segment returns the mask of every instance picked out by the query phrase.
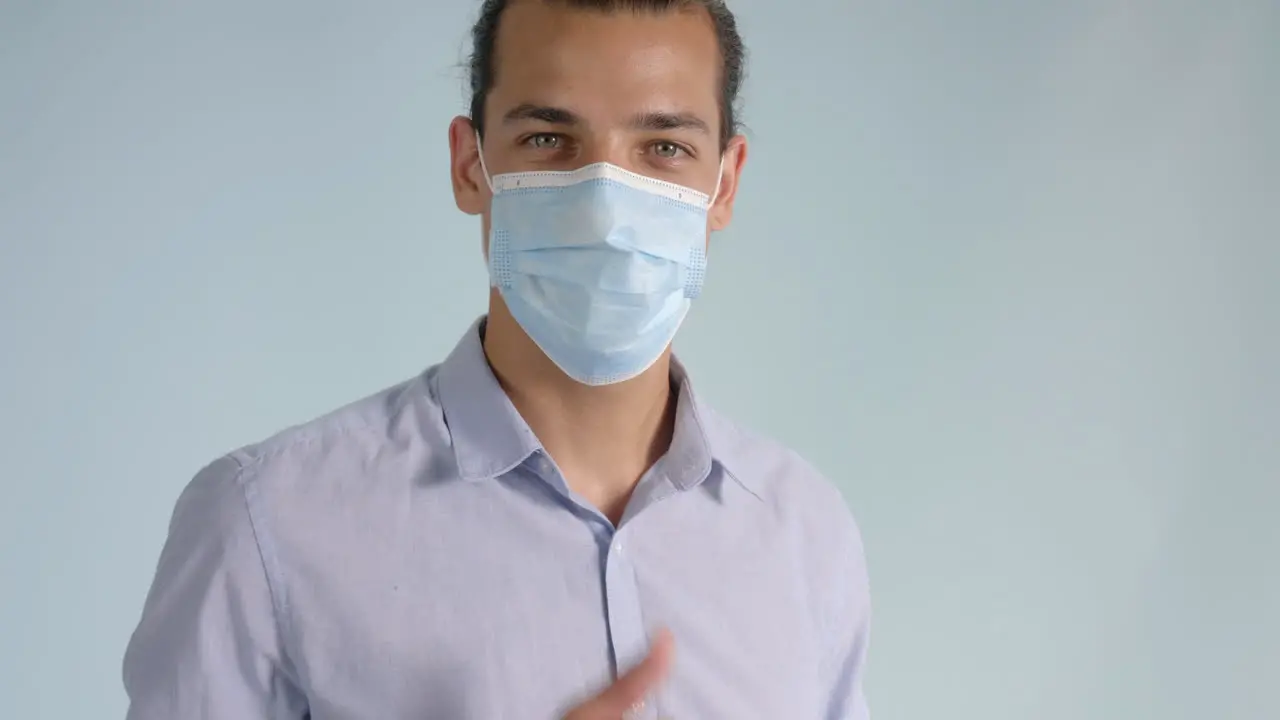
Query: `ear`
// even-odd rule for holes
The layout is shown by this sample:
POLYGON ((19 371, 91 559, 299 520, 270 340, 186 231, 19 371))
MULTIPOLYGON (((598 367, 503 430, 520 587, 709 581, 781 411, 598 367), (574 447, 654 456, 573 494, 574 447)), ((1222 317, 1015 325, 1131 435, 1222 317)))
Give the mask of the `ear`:
POLYGON ((709 224, 711 231, 720 231, 728 227, 732 219, 735 200, 740 178, 748 155, 746 138, 740 134, 730 140, 723 156, 723 167, 719 181, 719 194, 708 215, 709 224))
POLYGON ((482 214, 488 206, 490 193, 480 161, 480 149, 473 126, 469 118, 458 116, 449 125, 449 142, 451 161, 451 179, 457 207, 465 213, 472 215, 482 214))

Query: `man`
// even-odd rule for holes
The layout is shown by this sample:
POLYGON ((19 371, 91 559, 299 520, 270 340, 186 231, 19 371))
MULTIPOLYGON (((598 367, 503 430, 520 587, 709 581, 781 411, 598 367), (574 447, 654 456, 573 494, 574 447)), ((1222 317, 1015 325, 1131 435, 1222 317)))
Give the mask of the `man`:
POLYGON ((701 286, 709 233, 728 225, 747 149, 733 118, 744 56, 733 18, 721 0, 486 0, 474 33, 471 113, 450 126, 453 189, 460 209, 481 217, 492 286, 489 309, 445 361, 402 385, 217 460, 197 475, 179 500, 151 593, 124 660, 133 720, 296 718, 336 720, 667 717, 704 720, 866 718, 862 681, 870 611, 859 533, 836 490, 796 455, 729 422, 698 401, 668 344, 701 286))

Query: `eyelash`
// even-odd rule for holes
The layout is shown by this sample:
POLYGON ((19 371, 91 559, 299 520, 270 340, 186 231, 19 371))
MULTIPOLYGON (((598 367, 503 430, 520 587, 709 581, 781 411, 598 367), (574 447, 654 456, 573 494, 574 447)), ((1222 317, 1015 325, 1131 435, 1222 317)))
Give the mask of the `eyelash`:
MULTIPOLYGON (((680 143, 668 140, 656 140, 649 144, 650 148, 660 145, 672 145, 677 151, 677 155, 673 157, 664 157, 658 156, 661 161, 672 162, 680 160, 682 155, 691 159, 694 155, 692 150, 686 146, 680 143)), ((535 150, 543 149, 535 146, 534 143, 538 138, 553 138, 562 143, 567 140, 564 136, 554 133, 535 133, 522 139, 521 144, 526 145, 535 150)), ((554 150, 563 148, 550 148, 554 150)))

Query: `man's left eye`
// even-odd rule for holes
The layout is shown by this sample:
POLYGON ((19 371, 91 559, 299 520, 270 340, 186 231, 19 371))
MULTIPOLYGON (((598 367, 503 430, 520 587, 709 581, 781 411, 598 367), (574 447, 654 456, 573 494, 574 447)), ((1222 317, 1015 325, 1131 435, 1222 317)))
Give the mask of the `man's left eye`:
POLYGON ((666 142, 659 142, 654 145, 655 153, 661 157, 666 158, 673 158, 678 156, 682 149, 677 144, 666 142))

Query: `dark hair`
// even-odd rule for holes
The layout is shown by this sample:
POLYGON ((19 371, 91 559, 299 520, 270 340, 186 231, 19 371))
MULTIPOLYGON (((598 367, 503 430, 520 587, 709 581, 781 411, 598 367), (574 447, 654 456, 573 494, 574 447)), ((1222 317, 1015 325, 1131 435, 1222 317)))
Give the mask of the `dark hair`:
MULTIPOLYGON (((624 11, 657 13, 693 7, 705 9, 713 21, 722 60, 720 83, 720 142, 723 149, 738 130, 737 104, 745 70, 745 51, 734 16, 723 0, 543 0, 547 2, 557 2, 575 9, 615 12, 624 11)), ((483 0, 479 18, 472 30, 473 49, 469 64, 471 98, 470 103, 470 117, 477 130, 483 135, 485 101, 495 82, 495 45, 500 19, 510 0, 483 0)))

